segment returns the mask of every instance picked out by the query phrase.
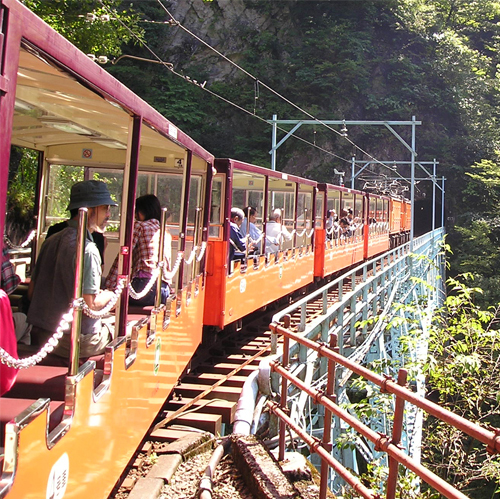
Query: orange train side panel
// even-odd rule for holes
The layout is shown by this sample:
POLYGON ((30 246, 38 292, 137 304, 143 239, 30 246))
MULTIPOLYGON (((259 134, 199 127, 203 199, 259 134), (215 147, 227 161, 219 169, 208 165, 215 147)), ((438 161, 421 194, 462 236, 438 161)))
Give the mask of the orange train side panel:
POLYGON ((364 251, 364 240, 350 243, 346 243, 342 241, 336 246, 335 241, 331 243, 327 243, 327 246, 325 250, 324 267, 325 277, 344 268, 354 265, 363 261, 364 251))
POLYGON ((166 330, 162 330, 163 313, 158 316, 156 336, 150 347, 146 347, 147 328, 143 325, 138 338, 137 357, 129 369, 125 369, 125 343, 115 349, 112 374, 109 388, 97 401, 93 401, 93 376, 92 372, 77 384, 75 414, 71 429, 48 451, 46 444, 45 413, 38 417, 19 432, 18 463, 13 486, 8 494, 7 498, 45 498, 47 490, 56 479, 53 468, 58 461, 67 462, 67 470, 63 471, 68 480, 64 498, 107 498, 115 483, 144 436, 145 429, 149 427, 192 356, 201 339, 202 331, 202 307, 204 300, 204 289, 197 294, 192 293, 190 304, 186 306, 186 293, 183 293, 181 314, 176 317, 175 302, 172 303, 170 324, 166 330))
POLYGON ((221 316, 221 311, 223 311, 225 306, 226 284, 225 275, 226 277, 228 251, 227 242, 221 241, 209 241, 208 246, 206 281, 206 300, 204 306, 204 312, 203 321, 205 325, 220 326, 221 316))
POLYGON ((315 256, 314 265, 314 275, 321 278, 325 278, 324 260, 325 254, 325 241, 326 233, 325 229, 316 229, 315 233, 314 246, 315 248, 314 252, 315 256))
POLYGON ((390 232, 391 234, 400 232, 402 228, 402 207, 403 203, 399 200, 391 199, 390 220, 390 232))
POLYGON ((246 272, 241 272, 238 264, 232 275, 227 277, 225 308, 222 317, 223 324, 227 325, 268 304, 309 284, 313 281, 314 265, 314 252, 304 253, 299 256, 297 252, 294 258, 289 250, 286 261, 282 254, 276 262, 271 254, 269 264, 265 266, 265 258, 261 255, 257 270, 253 266, 253 260, 249 259, 246 272))
POLYGON ((367 258, 371 257, 378 254, 389 250, 390 243, 389 240, 389 236, 388 232, 383 234, 371 235, 369 237, 368 251, 367 258))

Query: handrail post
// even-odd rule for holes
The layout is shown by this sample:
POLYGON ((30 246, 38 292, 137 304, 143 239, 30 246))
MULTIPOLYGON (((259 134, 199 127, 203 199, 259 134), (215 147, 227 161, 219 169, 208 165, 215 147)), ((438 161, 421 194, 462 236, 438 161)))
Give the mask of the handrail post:
MULTIPOLYGON (((193 250, 199 246, 200 232, 200 222, 202 219, 202 207, 196 207, 195 210, 194 233, 193 234, 193 250)), ((191 271, 191 283, 196 279, 197 273, 198 261, 195 255, 193 259, 191 271)))
MULTIPOLYGON (((331 434, 332 426, 332 412, 329 408, 325 407, 324 422, 324 427, 322 441, 323 448, 330 454, 332 450, 331 434)), ((336 363, 332 359, 328 359, 326 395, 336 402, 336 395, 334 394, 335 382, 335 375, 336 363)), ((323 499, 327 499, 327 494, 329 471, 329 467, 328 463, 325 459, 321 459, 321 466, 320 491, 319 497, 323 499)), ((330 337, 330 348, 338 351, 336 334, 332 334, 330 337)))
MULTIPOLYGON (((403 423, 403 418, 405 402, 403 398, 396 396, 394 416, 393 430, 391 443, 397 446, 400 442, 402 433, 403 423)), ((388 476, 386 498, 391 499, 395 498, 398 475, 399 464, 397 460, 389 455, 389 472, 388 476)), ((408 371, 403 368, 399 370, 397 384, 403 387, 406 385, 408 371)))
MULTIPOLYGON (((286 437, 286 423, 280 418, 279 429, 279 457, 278 459, 280 462, 284 460, 286 437)), ((281 392, 280 405, 285 413, 287 410, 287 402, 288 380, 282 375, 281 392)), ((284 333, 283 346, 283 368, 288 369, 289 364, 289 349, 290 341, 288 336, 284 333)), ((291 318, 289 314, 283 317, 284 328, 289 329, 291 318)))
MULTIPOLYGON (((78 226, 76 250, 75 276, 73 296, 75 304, 82 298, 83 282, 83 271, 85 247, 87 230, 87 224, 88 208, 79 208, 78 226)), ((80 335, 82 319, 82 305, 75 305, 73 312, 73 320, 71 330, 70 363, 69 375, 73 376, 78 373, 79 365, 80 341, 80 335)))
POLYGON ((160 265, 160 271, 157 280, 157 284, 155 298, 155 309, 159 308, 161 304, 161 289, 163 274, 163 269, 161 266, 164 260, 164 247, 166 227, 167 213, 167 208, 162 208, 161 213, 160 233, 159 246, 159 255, 158 262, 160 265))

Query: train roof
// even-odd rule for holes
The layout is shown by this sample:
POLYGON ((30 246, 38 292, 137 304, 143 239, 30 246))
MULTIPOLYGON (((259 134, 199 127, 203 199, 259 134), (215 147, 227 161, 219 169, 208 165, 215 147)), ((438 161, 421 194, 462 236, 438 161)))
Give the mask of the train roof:
POLYGON ((74 143, 75 137, 83 143, 90 139, 116 147, 121 143, 126 145, 129 132, 129 123, 123 123, 125 114, 140 116, 151 131, 150 136, 153 142, 155 130, 176 144, 179 150, 189 149, 198 156, 212 163, 214 156, 186 134, 54 30, 19 2, 9 2, 10 14, 21 18, 23 28, 16 94, 16 111, 12 135, 12 144, 43 150, 49 146, 74 143), (68 127, 80 127, 82 132, 80 139, 73 133, 70 141, 68 132, 64 130, 65 121, 68 127))
POLYGON ((226 158, 217 158, 215 161, 215 165, 225 164, 233 168, 244 170, 250 173, 258 174, 298 183, 313 186, 317 186, 317 182, 313 180, 303 178, 284 172, 272 170, 268 168, 255 165, 234 159, 226 158))

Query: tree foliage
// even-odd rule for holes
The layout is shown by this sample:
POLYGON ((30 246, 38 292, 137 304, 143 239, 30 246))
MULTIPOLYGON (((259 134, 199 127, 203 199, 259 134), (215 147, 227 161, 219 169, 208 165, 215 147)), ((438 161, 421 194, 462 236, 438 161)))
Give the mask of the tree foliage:
POLYGON ((117 56, 122 53, 123 44, 143 40, 144 30, 139 24, 140 16, 132 7, 132 3, 119 0, 23 0, 24 4, 66 38, 87 54, 117 56), (94 16, 89 18, 88 14, 94 16))
MULTIPOLYGON (((500 142, 500 0, 396 0, 359 2, 294 0, 287 2, 248 0, 233 4, 215 1, 181 0, 168 7, 183 25, 298 106, 321 119, 407 120, 415 116, 424 123, 417 130, 417 160, 438 160, 438 176, 446 177, 446 211, 452 225, 449 229, 451 245, 458 244, 452 259, 452 273, 473 272, 485 290, 484 300, 494 300, 498 249, 495 221, 499 218, 500 142)), ((179 28, 165 25, 168 15, 155 3, 111 0, 24 0, 27 5, 88 54, 118 55, 122 49, 128 54, 151 58, 150 52, 136 40, 141 39, 179 72, 206 84, 206 88, 237 104, 244 112, 186 82, 159 65, 123 59, 119 65, 107 65, 111 72, 216 156, 231 157, 266 166, 270 166, 271 127, 264 122, 275 114, 280 118, 304 118, 304 114, 238 70, 179 28), (113 12, 110 22, 102 22, 99 16, 113 12), (87 22, 87 12, 96 13, 97 21, 87 22)), ((290 138, 278 149, 278 169, 324 182, 335 182, 334 167, 349 174, 352 154, 365 158, 352 144, 322 126, 303 126, 295 133, 309 143, 290 138), (337 155, 328 154, 310 145, 314 144, 337 155)), ((349 127, 349 139, 377 158, 386 161, 409 159, 408 150, 381 127, 349 127)), ((421 182, 416 195, 432 198, 431 182, 421 182)), ((391 174, 377 165, 370 169, 376 174, 391 174)), ((410 141, 409 130, 397 129, 403 139, 410 141)), ((409 176, 409 167, 400 166, 400 175, 409 176)), ((278 141, 285 132, 278 131, 278 141)))
MULTIPOLYGON (((483 426, 500 426, 500 403, 500 334, 498 330, 500 306, 486 310, 475 305, 475 297, 483 291, 477 287, 467 287, 463 279, 449 279, 448 284, 450 289, 443 308, 436 316, 430 332, 429 357, 425 370, 432 397, 442 406, 467 419, 483 426)), ((461 491, 475 498, 492 498, 500 479, 500 461, 498 456, 488 454, 485 445, 476 441, 464 433, 432 417, 427 417, 423 442, 423 460, 442 477, 461 491)), ((470 279, 471 275, 462 277, 470 279)))

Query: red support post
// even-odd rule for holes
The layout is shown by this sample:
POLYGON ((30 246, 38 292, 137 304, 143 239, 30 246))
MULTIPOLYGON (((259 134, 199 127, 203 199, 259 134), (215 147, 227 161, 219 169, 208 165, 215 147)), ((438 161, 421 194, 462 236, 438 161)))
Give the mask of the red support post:
MULTIPOLYGON (((280 419, 279 432, 279 460, 280 462, 284 460, 286 441, 286 425, 284 421, 280 419)), ((286 377, 282 377, 280 405, 285 412, 287 409, 287 401, 288 381, 286 377)), ((288 370, 289 364, 289 346, 290 340, 285 334, 283 345, 283 367, 288 370)), ((291 320, 290 315, 286 315, 283 319, 285 328, 289 329, 291 320)))
MULTIPOLYGON (((391 443, 398 447, 400 443, 402 432, 405 400, 400 397, 396 396, 392 439, 391 443)), ((396 488, 397 484, 399 463, 394 457, 388 456, 389 464, 389 473, 387 483, 386 498, 391 499, 396 498, 396 488)), ((407 377, 407 369, 400 369, 398 375, 398 384, 403 387, 406 385, 407 377)))
MULTIPOLYGON (((323 436, 322 441, 323 448, 331 454, 332 448, 331 436, 332 420, 332 414, 331 410, 325 407, 323 436)), ((327 379, 326 396, 331 398, 334 401, 336 401, 336 395, 334 394, 335 380, 335 373, 336 365, 335 361, 328 359, 327 379)), ((328 481, 329 473, 329 467, 328 462, 322 458, 321 465, 320 492, 320 498, 325 499, 327 498, 328 481)), ((337 344, 337 335, 333 333, 330 337, 330 349, 338 349, 337 344)))

